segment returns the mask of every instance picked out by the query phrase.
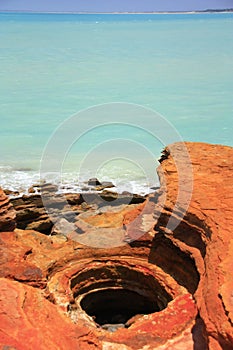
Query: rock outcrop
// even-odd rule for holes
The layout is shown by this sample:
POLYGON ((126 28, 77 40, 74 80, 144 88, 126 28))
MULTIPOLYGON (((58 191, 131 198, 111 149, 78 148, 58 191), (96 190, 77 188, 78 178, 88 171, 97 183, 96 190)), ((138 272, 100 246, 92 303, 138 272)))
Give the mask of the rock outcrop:
MULTIPOLYGON (((18 198, 12 198, 11 202, 16 212, 17 229, 35 230, 45 234, 51 234, 54 230, 54 223, 62 217, 70 222, 80 221, 81 217, 80 214, 86 213, 88 211, 89 218, 93 212, 93 216, 100 214, 100 208, 109 204, 113 207, 117 205, 130 204, 130 207, 135 204, 139 204, 145 201, 145 197, 135 194, 133 195, 129 193, 121 194, 114 193, 106 190, 99 193, 90 193, 80 194, 76 193, 60 194, 56 193, 58 187, 51 185, 44 185, 43 201, 40 194, 24 195, 18 198), (46 201, 46 208, 43 207, 46 201), (50 214, 48 216, 48 209, 50 214)), ((7 202, 9 204, 8 199, 7 202)))
MULTIPOLYGON (((176 204, 179 179, 174 161, 176 157, 181 160, 180 171, 186 174, 187 170, 182 162, 182 148, 179 144, 175 144, 165 150, 159 173, 161 177, 161 194, 166 192, 167 196, 164 207, 156 228, 159 234, 163 236, 164 244, 166 240, 195 262, 200 280, 194 293, 194 297, 201 317, 205 324, 209 349, 233 349, 233 303, 232 299, 233 281, 232 277, 233 235, 232 231, 233 223, 233 148, 224 146, 195 143, 186 143, 192 164, 193 188, 189 204, 186 213, 182 213, 182 206, 177 206, 174 213, 174 208, 176 204), (172 212, 173 219, 181 222, 172 232, 165 229, 172 212)), ((155 234, 154 241, 155 246, 153 254, 151 251, 151 260, 155 263, 164 264, 160 261, 169 257, 159 257, 156 251, 159 247, 156 242, 160 241, 155 234)), ((173 275, 181 273, 179 271, 175 272, 173 267, 167 268, 173 275)))
MULTIPOLYGON (((233 350, 232 258, 233 250, 233 189, 232 182, 233 160, 233 148, 191 142, 185 144, 190 160, 189 165, 184 154, 184 145, 179 143, 166 147, 158 171, 161 183, 160 191, 146 198, 145 202, 108 207, 98 207, 98 200, 92 209, 81 199, 73 198, 76 214, 74 224, 81 232, 76 229, 69 233, 49 236, 29 229, 0 233, 1 242, 0 269, 0 348, 24 350, 35 349, 73 349, 134 350, 145 349, 171 350, 188 349, 233 350), (111 238, 125 234, 128 238, 128 244, 96 248, 81 243, 80 237, 90 237, 99 227, 98 236, 110 231, 111 238)), ((62 218, 55 234, 68 227, 62 218)), ((17 202, 17 212, 25 210, 24 203, 17 202)), ((34 205, 45 215, 43 206, 34 205)), ((61 205, 57 210, 65 208, 61 205)))
POLYGON ((1 188, 0 189, 0 232, 3 231, 9 231, 14 230, 14 229, 16 225, 15 217, 16 217, 15 211, 8 198, 1 188))

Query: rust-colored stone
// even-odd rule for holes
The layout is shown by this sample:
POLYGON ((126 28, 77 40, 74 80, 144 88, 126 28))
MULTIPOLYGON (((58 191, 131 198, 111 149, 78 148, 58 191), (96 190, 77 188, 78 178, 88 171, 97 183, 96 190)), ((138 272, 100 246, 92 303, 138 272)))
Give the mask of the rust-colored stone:
POLYGON ((0 187, 0 232, 3 231, 9 231, 14 230, 14 229, 16 225, 15 218, 16 216, 15 211, 13 207, 10 203, 8 198, 2 189, 0 187))
MULTIPOLYGON (((232 234, 233 220, 233 189, 232 182, 233 160, 233 149, 229 147, 210 145, 198 143, 187 143, 183 145, 178 143, 168 147, 165 151, 158 170, 161 183, 160 192, 149 196, 144 203, 123 206, 118 212, 110 208, 98 213, 91 207, 86 214, 79 213, 76 207, 77 219, 76 225, 89 237, 95 227, 99 228, 98 234, 110 229, 112 237, 125 233, 132 239, 138 238, 129 244, 116 247, 98 249, 82 244, 79 238, 83 235, 74 231, 66 236, 47 236, 36 231, 22 230, 1 233, 0 304, 0 349, 6 347, 18 349, 77 349, 132 350, 146 349, 171 350, 190 349, 233 350, 233 313, 232 292, 233 288, 232 271, 233 238, 232 234), (101 301, 99 306, 104 305, 105 289, 110 294, 112 290, 131 295, 134 291, 140 305, 140 296, 155 304, 155 312, 141 312, 130 320, 126 328, 122 325, 114 332, 109 331, 110 327, 97 322, 99 309, 89 305, 88 296, 91 292, 91 300, 101 301), (191 172, 187 173, 188 166, 184 154, 185 146, 191 161, 191 172)), ((124 300, 125 308, 136 307, 132 296, 124 300)), ((24 210, 24 204, 17 199, 18 210, 24 210)), ((74 205, 80 206, 82 200, 74 198, 74 205)), ((38 196, 36 207, 42 209, 38 196)), ((115 301, 120 309, 120 299, 116 297, 115 301)))
MULTIPOLYGON (((178 185, 179 178, 176 169, 175 158, 182 159, 182 147, 178 143, 167 148, 159 170, 161 177, 161 195, 166 192, 167 198, 156 228, 166 237, 170 243, 177 247, 194 261, 200 277, 200 281, 194 294, 197 306, 201 317, 204 322, 209 343, 209 349, 233 349, 233 304, 232 299, 233 281, 232 276, 233 236, 232 232, 233 222, 233 184, 232 180, 233 168, 233 148, 224 146, 203 144, 204 143, 186 143, 192 166, 193 186, 191 199, 187 210, 178 227, 172 232, 168 232, 165 227, 177 201, 178 185)), ((177 220, 182 214, 182 206, 173 215, 177 220)), ((186 174, 186 164, 180 163, 180 171, 186 174)), ((158 260, 154 256, 154 261, 158 260)))
POLYGON ((57 307, 45 299, 41 291, 21 283, 15 282, 5 279, 0 279, 0 307, 1 311, 0 316, 0 345, 2 349, 14 348, 18 350, 25 350, 38 349, 42 350, 69 349, 79 349, 83 350, 90 349, 100 349, 100 344, 96 336, 88 329, 78 325, 74 325, 69 318, 62 313, 57 307))

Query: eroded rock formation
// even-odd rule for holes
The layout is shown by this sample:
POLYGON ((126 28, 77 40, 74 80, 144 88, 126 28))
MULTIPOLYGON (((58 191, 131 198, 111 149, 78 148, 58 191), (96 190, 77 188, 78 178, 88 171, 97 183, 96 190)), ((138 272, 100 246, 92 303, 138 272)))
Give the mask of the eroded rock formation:
MULTIPOLYGON (((145 202, 109 208, 109 201, 105 208, 81 206, 80 197, 72 195, 76 212, 73 231, 51 236, 27 229, 1 233, 0 278, 0 349, 9 348, 21 350, 38 349, 83 349, 126 350, 152 349, 165 350, 192 349, 233 350, 233 311, 232 292, 233 288, 232 269, 233 239, 232 229, 233 213, 233 188, 232 184, 233 148, 196 143, 186 143, 191 162, 189 169, 184 154, 184 144, 174 144, 164 151, 159 169, 161 187, 159 192, 146 198, 145 202), (127 244, 111 244, 95 248, 95 241, 103 243, 100 232, 111 243, 114 237, 127 244), (82 237, 86 237, 84 241, 90 245, 83 245, 82 237)), ((24 210, 23 203, 17 202, 18 210, 24 210)), ((46 215, 41 204, 41 215, 46 215)), ((64 220, 59 228, 64 227, 64 220)))
MULTIPOLYGON (((232 277, 233 237, 232 231, 233 219, 232 211, 233 205, 233 149, 228 147, 195 143, 188 143, 187 148, 189 152, 192 165, 193 187, 192 194, 188 209, 177 228, 172 232, 165 232, 164 228, 172 212, 177 198, 178 178, 174 163, 174 155, 182 160, 181 152, 179 143, 169 147, 169 155, 165 153, 165 158, 161 165, 160 172, 164 172, 161 191, 166 191, 167 197, 163 210, 156 228, 161 234, 188 257, 194 261, 200 280, 194 293, 194 297, 201 317, 205 324, 209 347, 211 349, 233 349, 233 304, 232 299, 233 281, 232 277)), ((183 214, 180 206, 172 216, 179 220, 179 216, 183 214)), ((186 174, 185 165, 183 170, 186 174)), ((156 258, 152 258, 156 263, 156 258)), ((154 242, 157 239, 155 235, 154 242)))
MULTIPOLYGON (((50 185, 44 186, 43 199, 42 199, 40 194, 27 195, 17 198, 12 197, 11 201, 16 213, 17 229, 35 230, 45 234, 50 234, 53 229, 54 224, 61 217, 69 222, 80 221, 83 216, 84 221, 93 221, 95 216, 100 215, 101 207, 112 203, 112 207, 127 204, 136 204, 144 202, 145 199, 139 195, 134 195, 126 194, 120 195, 106 190, 99 193, 72 194, 72 193, 63 195, 57 193, 57 186, 50 185), (49 216, 47 211, 48 209, 50 214, 49 216), (46 204, 46 208, 44 208, 44 204, 46 204), (93 219, 90 218, 92 214, 93 219), (84 215, 87 211, 89 212, 84 215)), ((124 207, 121 211, 127 211, 127 206, 124 207)), ((120 210, 115 210, 116 214, 120 210)), ((99 222, 102 218, 99 216, 99 222)), ((117 214, 115 216, 117 219, 117 214)), ((113 217, 111 217, 112 222, 113 217)))
POLYGON ((0 232, 3 231, 9 231, 14 230, 14 229, 16 225, 15 217, 16 217, 15 211, 8 198, 5 194, 3 190, 0 187, 0 232))

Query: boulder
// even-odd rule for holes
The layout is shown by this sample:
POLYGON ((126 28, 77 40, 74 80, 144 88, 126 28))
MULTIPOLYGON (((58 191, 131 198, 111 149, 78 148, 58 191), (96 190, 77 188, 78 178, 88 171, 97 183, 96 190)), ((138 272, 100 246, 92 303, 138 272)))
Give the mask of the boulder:
POLYGON ((105 181, 106 182, 102 182, 99 186, 95 187, 96 192, 97 191, 101 191, 107 188, 111 188, 116 186, 111 182, 105 181))
POLYGON ((87 184, 89 185, 87 186, 97 186, 101 185, 101 182, 96 178, 91 178, 92 179, 89 179, 87 184))
POLYGON ((56 193, 58 190, 58 186, 54 184, 50 183, 45 183, 41 185, 39 189, 41 190, 39 191, 44 193, 46 192, 51 193, 49 192, 54 193, 56 193))

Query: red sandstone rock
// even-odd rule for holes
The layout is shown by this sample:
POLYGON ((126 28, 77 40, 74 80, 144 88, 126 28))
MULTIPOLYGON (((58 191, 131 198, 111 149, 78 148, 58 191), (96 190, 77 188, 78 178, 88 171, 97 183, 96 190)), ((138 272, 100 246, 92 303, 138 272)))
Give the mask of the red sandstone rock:
POLYGON ((74 325, 69 318, 65 315, 54 305, 44 298, 43 293, 39 290, 28 286, 22 283, 15 282, 5 279, 0 279, 0 335, 0 343, 1 349, 6 349, 13 348, 19 350, 25 350, 38 349, 42 350, 69 349, 79 349, 83 350, 90 349, 100 349, 100 343, 95 335, 88 329, 78 325, 74 325))
POLYGON ((9 231, 14 230, 15 226, 16 226, 15 219, 15 212, 12 206, 9 201, 8 197, 5 194, 1 188, 0 189, 0 232, 3 231, 9 231))
POLYGON ((204 322, 209 343, 209 349, 213 350, 220 349, 233 349, 233 313, 232 292, 233 288, 232 267, 233 248, 232 244, 233 210, 233 188, 232 184, 233 162, 233 149, 229 147, 196 143, 187 143, 186 146, 190 156, 192 165, 193 187, 192 195, 186 213, 182 219, 182 203, 172 216, 181 221, 177 228, 172 232, 166 232, 165 227, 177 201, 178 179, 174 157, 181 158, 180 173, 187 174, 186 165, 182 163, 182 149, 179 143, 169 147, 169 155, 164 157, 160 169, 162 184, 161 192, 166 191, 167 196, 165 205, 157 226, 158 229, 166 234, 167 239, 192 258, 195 262, 200 277, 200 281, 194 295, 201 317, 204 322))
MULTIPOLYGON (((233 312, 232 293, 233 287, 232 270, 233 238, 232 234, 233 220, 233 189, 232 182, 233 160, 233 148, 203 144, 186 143, 193 169, 188 175, 183 145, 175 144, 166 149, 159 170, 161 185, 158 201, 150 196, 145 203, 124 208, 118 214, 107 212, 99 216, 94 213, 83 215, 82 228, 89 230, 90 243, 92 233, 90 225, 101 225, 99 233, 108 230, 112 219, 115 234, 119 234, 122 224, 130 237, 139 238, 130 244, 119 247, 97 249, 81 244, 74 232, 73 241, 60 236, 49 237, 34 231, 16 230, 12 232, 1 233, 0 304, 0 345, 19 349, 52 349, 155 350, 193 350, 233 350, 233 312), (151 301, 159 295, 164 304, 167 293, 172 299, 163 310, 139 317, 128 329, 118 329, 114 334, 97 326, 92 317, 88 316, 81 307, 82 300, 92 291, 94 297, 107 288, 133 290, 145 294, 151 301)), ((133 303, 133 297, 127 303, 133 303)))

